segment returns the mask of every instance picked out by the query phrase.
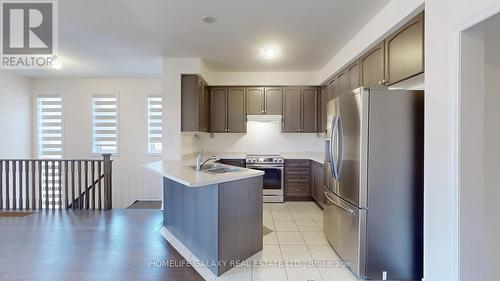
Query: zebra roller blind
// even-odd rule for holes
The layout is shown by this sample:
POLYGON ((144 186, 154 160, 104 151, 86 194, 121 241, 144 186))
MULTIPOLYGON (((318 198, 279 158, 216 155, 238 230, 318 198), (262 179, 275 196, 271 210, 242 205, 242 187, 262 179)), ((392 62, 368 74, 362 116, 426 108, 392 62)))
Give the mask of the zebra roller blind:
POLYGON ((162 97, 153 96, 149 96, 148 99, 148 153, 154 154, 158 154, 162 152, 163 125, 163 101, 162 97))
MULTIPOLYGON (((38 158, 43 159, 61 159, 63 151, 63 132, 62 99, 60 96, 37 96, 38 128, 38 158)), ((51 162, 41 162, 42 180, 42 193, 41 195, 43 208, 50 207, 60 208, 61 200, 60 177, 60 168, 57 162, 53 167, 51 162), (54 196, 51 195, 55 192, 54 196), (49 201, 47 205, 47 200, 49 201)))
POLYGON ((118 99, 116 94, 99 94, 93 95, 92 100, 93 123, 92 130, 92 151, 99 154, 106 153, 118 153, 118 99))

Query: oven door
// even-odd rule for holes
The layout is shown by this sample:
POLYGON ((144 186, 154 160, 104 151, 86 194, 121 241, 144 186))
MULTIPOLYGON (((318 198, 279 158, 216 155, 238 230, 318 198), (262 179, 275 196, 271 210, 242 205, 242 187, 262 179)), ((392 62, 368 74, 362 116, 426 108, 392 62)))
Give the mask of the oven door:
POLYGON ((283 173, 283 166, 273 165, 264 165, 252 164, 247 166, 247 168, 252 169, 264 171, 263 182, 263 195, 278 195, 282 196, 284 194, 283 189, 284 174, 283 173))

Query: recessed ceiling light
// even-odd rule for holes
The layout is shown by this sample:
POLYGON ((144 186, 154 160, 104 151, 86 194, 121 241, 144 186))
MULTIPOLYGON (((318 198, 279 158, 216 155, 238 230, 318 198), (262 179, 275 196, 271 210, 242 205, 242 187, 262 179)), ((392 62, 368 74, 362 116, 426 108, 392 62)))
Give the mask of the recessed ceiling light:
POLYGON ((58 70, 62 68, 63 66, 60 60, 61 59, 57 59, 53 61, 52 64, 52 68, 58 70))
POLYGON ((263 48, 261 51, 262 56, 267 59, 273 59, 280 55, 280 50, 276 48, 268 47, 270 48, 263 48))
POLYGON ((215 22, 215 18, 211 16, 203 16, 202 19, 203 22, 207 24, 211 24, 215 22))

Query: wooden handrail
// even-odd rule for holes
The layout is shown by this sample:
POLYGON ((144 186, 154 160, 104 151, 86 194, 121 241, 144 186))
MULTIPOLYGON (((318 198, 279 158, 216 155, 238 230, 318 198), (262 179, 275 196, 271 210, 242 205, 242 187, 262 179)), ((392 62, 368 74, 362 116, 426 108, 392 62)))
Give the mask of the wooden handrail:
MULTIPOLYGON (((80 200, 80 197, 84 198, 88 192, 92 191, 92 189, 95 193, 95 186, 104 178, 104 174, 101 174, 93 183, 93 184, 87 187, 80 196, 79 196, 76 198, 72 200, 74 201, 68 204, 68 208, 72 208, 72 206, 76 205, 77 201, 80 200)), ((98 209, 101 209, 101 201, 100 203, 101 198, 99 198, 98 207, 98 209)))
POLYGON ((103 159, 0 159, 0 210, 13 209, 18 210, 53 209, 81 209, 108 210, 112 208, 112 162, 110 154, 103 154, 103 159))

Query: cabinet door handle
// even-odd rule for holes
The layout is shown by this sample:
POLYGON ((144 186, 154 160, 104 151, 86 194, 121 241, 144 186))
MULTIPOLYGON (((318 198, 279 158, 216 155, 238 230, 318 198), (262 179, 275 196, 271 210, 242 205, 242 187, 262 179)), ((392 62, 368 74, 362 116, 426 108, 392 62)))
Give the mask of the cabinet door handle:
POLYGON ((230 132, 230 129, 227 129, 227 132, 230 132))

